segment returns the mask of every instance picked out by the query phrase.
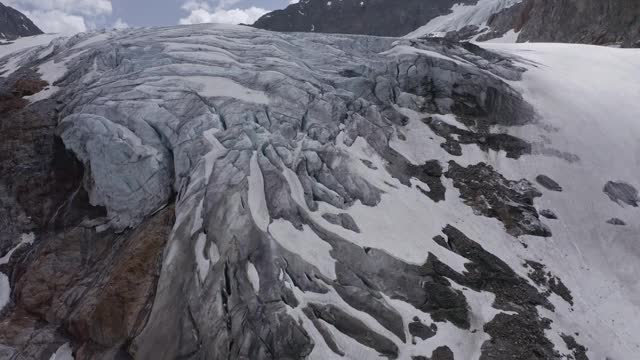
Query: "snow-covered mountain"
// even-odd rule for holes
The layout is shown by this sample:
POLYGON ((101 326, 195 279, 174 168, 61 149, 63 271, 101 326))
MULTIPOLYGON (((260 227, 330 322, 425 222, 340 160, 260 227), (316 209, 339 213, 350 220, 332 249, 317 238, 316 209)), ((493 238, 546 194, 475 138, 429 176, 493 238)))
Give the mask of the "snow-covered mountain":
POLYGON ((358 34, 386 36, 402 36, 425 24, 435 17, 449 13, 452 6, 458 3, 465 4, 473 4, 478 0, 405 0, 401 1, 387 0, 302 0, 290 5, 285 9, 273 11, 263 16, 252 25, 264 29, 278 31, 285 31, 358 34))
POLYGON ((340 0, 336 1, 314 0, 303 0, 284 9, 265 14, 253 26, 269 30, 288 31, 364 34, 370 35, 419 37, 426 36, 446 36, 453 40, 466 40, 500 42, 558 42, 609 45, 613 44, 628 47, 640 47, 640 2, 636 0, 476 0, 430 0, 408 1, 382 0, 340 0))
POLYGON ((633 0, 614 0, 610 1, 594 0, 568 0, 556 1, 534 0, 480 0, 475 4, 456 4, 449 13, 438 17, 409 34, 408 37, 431 36, 447 36, 452 39, 500 42, 552 42, 583 43, 605 45, 620 45, 626 47, 640 47, 640 2, 633 0))
POLYGON ((408 34, 407 37, 412 38, 427 36, 445 36, 449 33, 454 32, 458 34, 467 32, 471 32, 474 36, 479 33, 488 32, 489 24, 497 14, 506 11, 517 5, 521 7, 522 0, 478 0, 477 2, 468 4, 457 3, 452 6, 449 12, 433 19, 424 25, 408 34))
MULTIPOLYGON (((22 37, 38 35, 43 33, 33 22, 20 12, 12 8, 0 3, 0 40, 13 40, 22 37)), ((0 43, 0 48, 2 47, 2 43, 0 43)))
POLYGON ((0 214, 0 358, 17 359, 439 359, 634 359, 640 347, 639 217, 640 131, 640 50, 564 44, 460 44, 441 38, 421 40, 342 35, 275 33, 242 26, 200 25, 82 34, 0 58, 0 64, 0 214))

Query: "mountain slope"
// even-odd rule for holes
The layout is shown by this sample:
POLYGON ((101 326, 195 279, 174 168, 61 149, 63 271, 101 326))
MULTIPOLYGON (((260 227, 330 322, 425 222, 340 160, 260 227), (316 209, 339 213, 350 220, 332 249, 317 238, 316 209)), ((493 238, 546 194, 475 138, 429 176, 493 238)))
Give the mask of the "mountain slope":
MULTIPOLYGON (((524 6, 521 13, 516 15, 528 20, 523 26, 519 41, 558 42, 570 42, 596 44, 621 44, 627 47, 640 46, 640 3, 632 0, 591 0, 550 2, 538 0, 529 0, 524 6)), ((495 21, 500 21, 499 15, 495 21)), ((505 16, 512 17, 506 13, 505 16)))
POLYGON ((0 3, 0 39, 13 40, 17 38, 42 34, 43 32, 30 20, 23 14, 16 10, 0 3))
POLYGON ((286 31, 361 34, 384 36, 406 36, 410 38, 425 36, 447 36, 454 40, 467 40, 507 42, 553 42, 580 43, 604 45, 615 44, 627 47, 640 46, 640 2, 633 0, 564 0, 556 1, 534 0, 473 0, 457 1, 447 0, 427 1, 347 0, 335 1, 305 0, 265 15, 252 26, 275 31, 286 31))
POLYGON ((478 30, 485 28, 495 15, 499 13, 509 11, 513 8, 520 8, 523 0, 480 0, 475 3, 469 4, 456 4, 451 8, 449 12, 431 20, 427 23, 408 34, 407 37, 414 38, 423 36, 444 35, 449 32, 460 32, 464 29, 472 28, 478 30))
POLYGON ((389 36, 402 36, 442 14, 446 14, 455 3, 473 3, 477 0, 434 0, 430 1, 414 0, 403 1, 400 5, 397 1, 387 0, 337 0, 333 1, 317 0, 303 0, 282 10, 277 10, 267 14, 256 21, 253 26, 259 28, 276 31, 285 31, 358 34, 389 36))
POLYGON ((506 1, 500 0, 480 0, 476 5, 454 6, 451 13, 436 18, 408 35, 408 37, 417 37, 433 34, 440 35, 448 33, 451 38, 467 40, 472 39, 480 41, 503 38, 502 41, 515 42, 551 42, 582 43, 603 45, 616 44, 626 47, 640 46, 640 3, 633 0, 613 0, 609 1, 591 0, 563 0, 559 1, 527 0, 506 1))
POLYGON ((186 27, 127 30, 80 35, 0 60, 5 77, 0 80, 0 108, 7 115, 0 120, 0 286, 0 357, 49 358, 54 352, 82 359, 176 359, 369 359, 382 357, 402 359, 631 359, 638 350, 640 305, 638 235, 640 152, 639 95, 640 51, 576 45, 520 44, 462 45, 442 39, 417 40, 340 35, 274 33, 240 26, 203 25, 186 27))

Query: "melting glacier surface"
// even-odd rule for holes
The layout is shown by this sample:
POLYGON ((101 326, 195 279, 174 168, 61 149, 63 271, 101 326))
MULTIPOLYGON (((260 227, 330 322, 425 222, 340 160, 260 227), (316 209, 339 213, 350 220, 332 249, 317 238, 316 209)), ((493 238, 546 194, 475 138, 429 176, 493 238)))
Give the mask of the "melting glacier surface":
MULTIPOLYGON (((640 311, 639 208, 612 202, 602 190, 608 181, 623 181, 639 189, 640 159, 640 83, 629 81, 640 75, 640 51, 575 45, 515 44, 457 45, 440 39, 420 40, 313 34, 279 34, 238 26, 204 25, 77 35, 19 55, 21 63, 34 65, 53 90, 30 98, 34 102, 52 97, 61 103, 59 133, 65 145, 86 165, 85 184, 92 203, 107 208, 106 227, 120 232, 136 226, 171 201, 176 201, 176 221, 167 246, 150 320, 134 342, 140 358, 171 358, 187 352, 217 357, 285 358, 289 357, 370 359, 379 356, 404 359, 449 351, 458 359, 498 358, 539 346, 548 358, 575 356, 564 339, 573 334, 591 358, 629 359, 637 353, 640 311), (534 344, 514 345, 511 334, 500 333, 500 328, 538 334, 534 344), (542 173, 561 184, 563 191, 551 191, 535 181, 542 173), (615 216, 628 225, 615 227, 605 221, 615 216), (532 261, 545 267, 541 277, 531 269, 532 261), (544 209, 552 209, 558 219, 542 219, 544 209), (198 347, 180 337, 196 334, 198 347)), ((15 59, 0 62, 14 71, 15 59)))

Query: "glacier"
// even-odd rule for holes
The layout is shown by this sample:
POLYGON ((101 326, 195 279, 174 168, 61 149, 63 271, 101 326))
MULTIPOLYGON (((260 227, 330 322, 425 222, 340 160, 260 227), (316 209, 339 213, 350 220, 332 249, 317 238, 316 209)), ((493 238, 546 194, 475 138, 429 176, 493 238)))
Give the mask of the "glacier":
POLYGON ((613 201, 604 189, 610 181, 639 189, 640 159, 640 84, 633 81, 640 73, 640 51, 568 44, 467 44, 445 40, 267 32, 247 27, 208 24, 182 27, 130 29, 77 35, 0 59, 1 88, 35 76, 49 85, 27 97, 26 109, 53 115, 52 132, 79 163, 83 173, 47 221, 56 226, 36 226, 37 218, 4 225, 6 232, 36 233, 22 266, 0 268, 13 281, 1 325, 13 330, 0 335, 0 353, 17 359, 73 351, 76 358, 114 359, 122 354, 139 359, 203 358, 294 359, 508 359, 631 359, 637 351, 640 313, 639 209, 633 202, 613 201), (91 265, 64 259, 90 252, 81 238, 108 255, 94 255, 91 265), (123 275, 137 264, 158 276, 152 281, 123 275), (87 269, 89 281, 64 278, 73 266, 87 269), (49 300, 34 299, 41 290, 51 294, 49 300), (46 323, 25 325, 24 316, 46 323), (39 340, 24 341, 26 335, 39 334, 39 340), (613 217, 626 225, 610 224, 613 217))

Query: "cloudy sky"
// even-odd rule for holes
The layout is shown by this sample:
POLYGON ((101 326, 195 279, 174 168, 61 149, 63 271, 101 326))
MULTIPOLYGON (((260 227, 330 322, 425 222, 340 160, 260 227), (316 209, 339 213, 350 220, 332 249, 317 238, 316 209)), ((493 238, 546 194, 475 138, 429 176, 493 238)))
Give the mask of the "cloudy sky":
POLYGON ((44 31, 67 34, 102 28, 118 28, 132 26, 155 26, 209 22, 230 23, 252 23, 267 11, 286 7, 293 0, 0 0, 2 2, 23 12, 38 26, 44 31))

